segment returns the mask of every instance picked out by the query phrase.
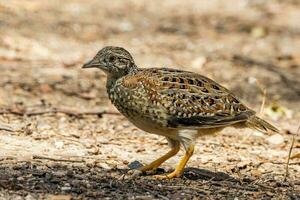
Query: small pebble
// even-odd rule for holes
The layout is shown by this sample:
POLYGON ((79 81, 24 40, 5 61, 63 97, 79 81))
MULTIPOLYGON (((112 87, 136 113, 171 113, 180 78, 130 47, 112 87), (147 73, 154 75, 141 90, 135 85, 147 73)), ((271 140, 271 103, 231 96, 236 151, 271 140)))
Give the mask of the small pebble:
POLYGON ((278 145, 282 144, 284 141, 284 139, 282 135, 278 134, 273 134, 275 135, 270 136, 265 140, 267 140, 269 144, 278 145))

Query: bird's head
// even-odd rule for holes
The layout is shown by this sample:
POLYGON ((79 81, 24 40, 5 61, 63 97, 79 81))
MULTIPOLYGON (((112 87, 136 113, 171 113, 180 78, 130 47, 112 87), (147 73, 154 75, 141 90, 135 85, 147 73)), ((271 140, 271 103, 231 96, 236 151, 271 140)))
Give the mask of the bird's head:
POLYGON ((126 75, 136 68, 134 61, 132 57, 128 51, 121 47, 108 46, 101 49, 92 60, 84 64, 82 68, 98 68, 102 70, 107 74, 112 77, 118 78, 126 75))

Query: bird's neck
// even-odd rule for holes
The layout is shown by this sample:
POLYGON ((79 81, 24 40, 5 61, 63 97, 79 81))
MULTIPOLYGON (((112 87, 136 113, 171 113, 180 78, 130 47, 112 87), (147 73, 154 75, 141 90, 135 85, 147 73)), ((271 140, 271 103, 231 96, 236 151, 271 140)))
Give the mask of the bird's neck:
POLYGON ((132 75, 136 73, 137 73, 138 69, 138 68, 135 64, 131 64, 133 65, 129 68, 129 70, 128 74, 132 75))
POLYGON ((114 87, 115 83, 116 85, 117 80, 125 76, 129 75, 133 75, 137 73, 139 69, 135 64, 131 66, 128 71, 124 74, 120 74, 120 73, 117 75, 109 73, 107 75, 107 81, 106 85, 107 89, 108 90, 113 87, 114 87))
POLYGON ((107 74, 107 78, 106 87, 108 94, 111 88, 113 88, 116 83, 116 82, 119 78, 115 76, 110 75, 112 74, 107 74))

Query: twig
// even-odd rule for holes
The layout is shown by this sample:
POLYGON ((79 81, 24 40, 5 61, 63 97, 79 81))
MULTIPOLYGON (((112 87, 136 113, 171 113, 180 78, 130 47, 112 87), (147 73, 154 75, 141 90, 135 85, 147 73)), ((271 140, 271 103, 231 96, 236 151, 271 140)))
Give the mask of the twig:
MULTIPOLYGON (((273 161, 270 163, 274 164, 283 165, 284 164, 288 164, 285 162, 273 162, 273 161)), ((291 162, 293 163, 289 163, 289 165, 300 165, 300 162, 291 162)))
POLYGON ((0 159, 0 163, 2 161, 13 160, 16 158, 14 157, 10 157, 6 156, 5 158, 5 156, 1 156, 0 159))
POLYGON ((42 159, 54 161, 59 162, 74 162, 78 163, 85 162, 84 160, 75 160, 61 159, 48 157, 36 155, 33 155, 32 159, 42 159))
MULTIPOLYGON (((295 135, 293 135, 292 142, 289 150, 288 157, 286 164, 286 170, 285 174, 284 181, 286 181, 289 174, 289 164, 291 156, 292 150, 294 145, 295 139, 295 135)), ((299 125, 297 132, 296 136, 297 135, 298 135, 300 130, 300 126, 299 125)))
POLYGON ((30 116, 46 114, 51 113, 55 114, 58 113, 62 113, 71 116, 79 117, 83 115, 98 115, 102 116, 103 114, 118 115, 120 114, 116 112, 110 112, 102 110, 90 111, 80 111, 63 108, 52 108, 48 109, 40 110, 27 111, 26 109, 18 110, 10 108, 7 109, 1 110, 0 109, 0 114, 11 114, 23 116, 30 116))
POLYGON ((257 80, 256 79, 256 83, 258 87, 261 91, 263 96, 261 105, 260 110, 260 115, 263 115, 264 108, 266 99, 266 92, 267 94, 266 88, 263 87, 261 83, 257 80))
POLYGON ((47 110, 29 111, 24 113, 24 115, 31 116, 44 114, 51 113, 63 113, 72 116, 79 117, 81 115, 101 115, 105 112, 103 111, 85 111, 81 112, 74 110, 65 109, 61 108, 54 108, 47 110))
POLYGON ((256 183, 255 184, 266 189, 268 189, 272 191, 274 191, 274 188, 269 186, 264 185, 261 183, 258 182, 256 183))
POLYGON ((13 132, 14 130, 11 126, 4 124, 0 124, 0 130, 5 130, 6 131, 13 132))
POLYGON ((69 91, 59 88, 58 88, 54 86, 53 87, 54 89, 58 91, 60 91, 64 94, 68 96, 73 96, 84 99, 88 100, 93 99, 97 98, 95 97, 97 96, 93 96, 86 94, 82 94, 78 92, 69 91))

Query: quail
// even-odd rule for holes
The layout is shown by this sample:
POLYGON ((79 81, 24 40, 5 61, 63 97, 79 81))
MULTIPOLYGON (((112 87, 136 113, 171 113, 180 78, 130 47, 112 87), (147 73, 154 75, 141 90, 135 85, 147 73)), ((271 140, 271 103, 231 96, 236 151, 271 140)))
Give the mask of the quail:
POLYGON ((180 177, 183 173, 185 165, 193 154, 195 142, 198 137, 205 134, 212 134, 218 132, 224 128, 230 126, 238 128, 244 128, 249 127, 265 133, 275 132, 279 132, 279 130, 264 120, 256 116, 254 111, 245 106, 242 102, 227 89, 214 81, 206 77, 196 73, 176 69, 166 68, 139 68, 135 63, 133 58, 129 52, 121 47, 108 46, 101 49, 92 60, 82 66, 85 68, 98 68, 102 70, 106 73, 107 77, 106 87, 109 98, 113 104, 132 124, 148 133, 156 134, 166 137, 171 150, 164 155, 149 164, 138 169, 142 172, 157 169, 161 164, 178 153, 180 149, 180 145, 183 145, 185 152, 184 156, 179 162, 174 171, 166 175, 157 175, 156 178, 167 178, 180 177))

